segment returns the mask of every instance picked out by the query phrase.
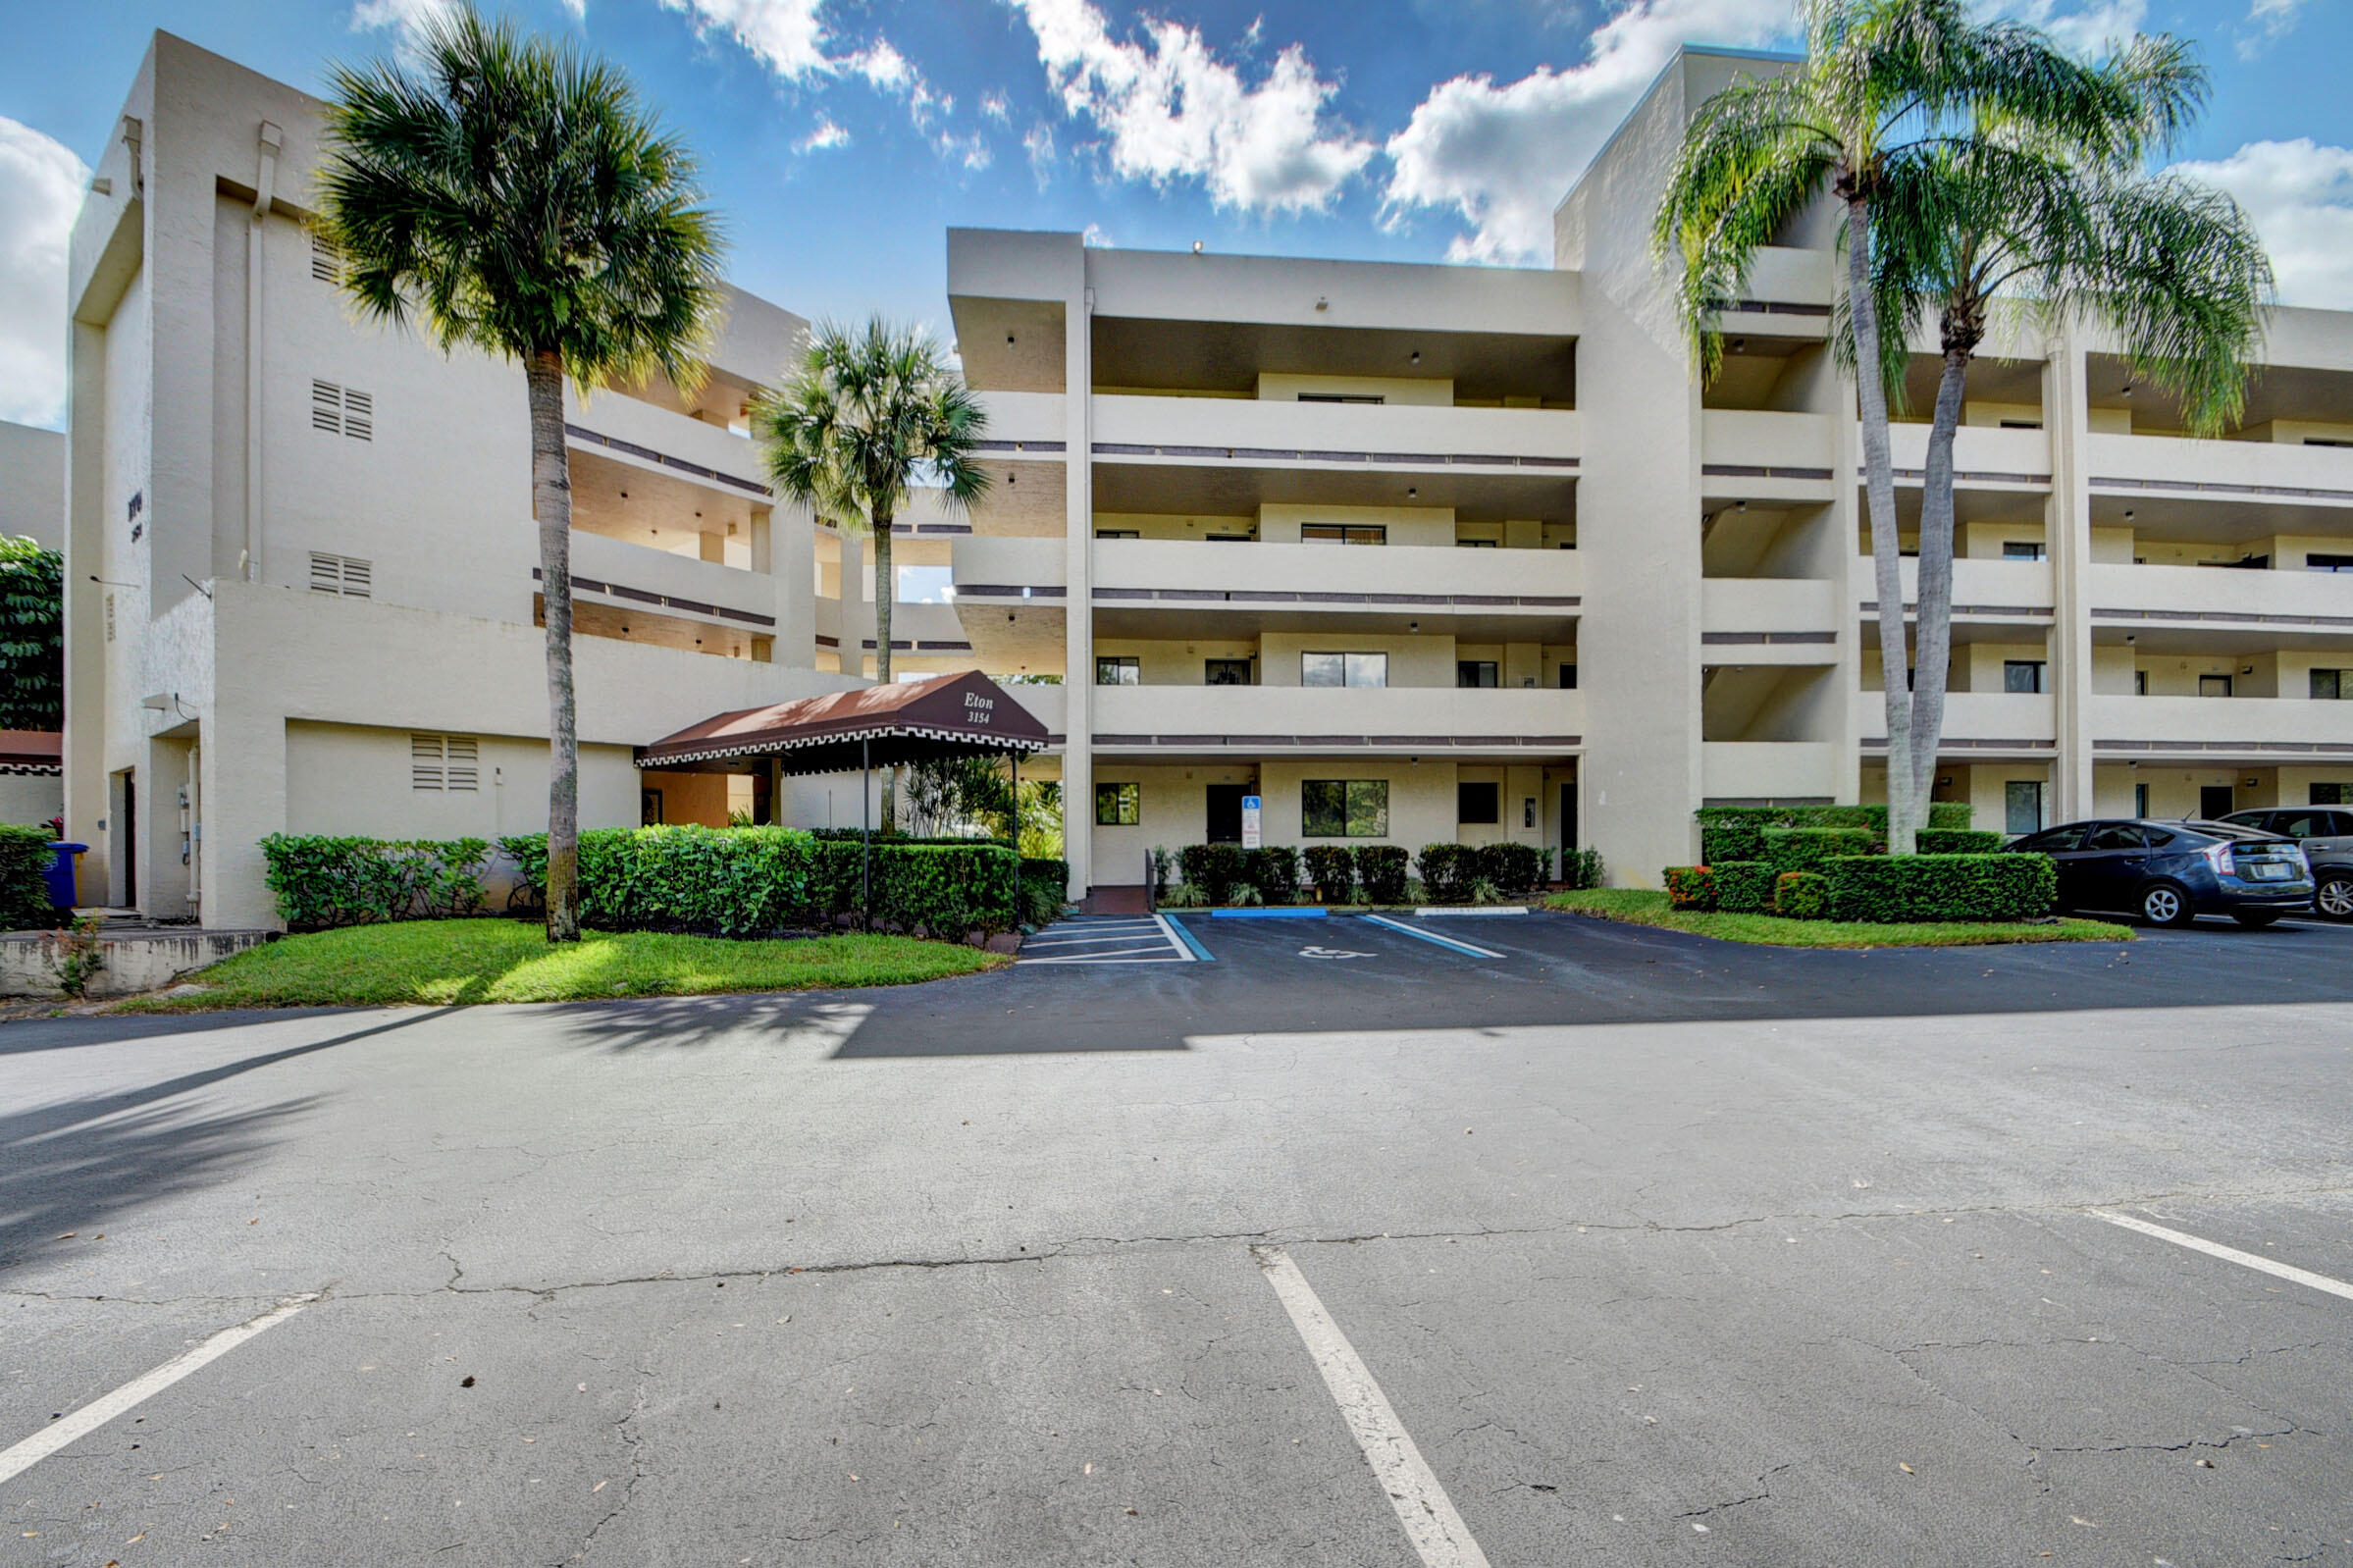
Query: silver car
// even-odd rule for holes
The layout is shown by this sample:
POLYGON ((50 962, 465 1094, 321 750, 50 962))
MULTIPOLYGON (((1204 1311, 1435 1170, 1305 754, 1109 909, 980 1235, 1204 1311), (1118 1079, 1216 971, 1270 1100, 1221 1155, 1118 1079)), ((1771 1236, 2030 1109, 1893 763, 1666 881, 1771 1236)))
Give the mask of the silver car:
POLYGON ((2315 909, 2325 917, 2338 921, 2353 921, 2353 808, 2304 806, 2247 810, 2230 813, 2218 819, 2298 839, 2310 862, 2316 883, 2315 909))

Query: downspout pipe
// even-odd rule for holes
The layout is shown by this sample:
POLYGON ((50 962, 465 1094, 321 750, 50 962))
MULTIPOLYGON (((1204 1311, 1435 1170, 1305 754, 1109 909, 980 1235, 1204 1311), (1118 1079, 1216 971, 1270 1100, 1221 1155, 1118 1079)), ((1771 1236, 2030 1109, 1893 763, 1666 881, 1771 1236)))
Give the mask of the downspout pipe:
POLYGON ((239 575, 248 583, 261 580, 264 530, 263 437, 263 332, 265 223, 272 210, 277 168, 284 135, 278 125, 264 121, 258 131, 258 171, 252 216, 248 229, 245 343, 245 529, 239 575))

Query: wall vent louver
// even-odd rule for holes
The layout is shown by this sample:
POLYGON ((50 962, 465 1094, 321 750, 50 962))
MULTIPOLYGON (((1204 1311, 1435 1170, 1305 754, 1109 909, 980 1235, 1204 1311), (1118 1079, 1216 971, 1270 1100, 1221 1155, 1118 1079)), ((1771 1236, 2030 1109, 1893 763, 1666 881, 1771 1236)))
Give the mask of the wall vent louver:
POLYGON ((341 278, 341 266, 339 251, 321 235, 313 231, 311 235, 311 273, 314 280, 332 285, 340 285, 341 278))
POLYGON ((372 598, 372 561, 323 552, 313 551, 309 553, 310 569, 309 587, 316 592, 361 598, 372 598))
POLYGON ((419 791, 474 792, 479 788, 478 744, 476 737, 416 732, 411 735, 412 789, 419 791))
POLYGON ((311 420, 314 429, 365 441, 373 440, 374 413, 373 394, 315 378, 312 382, 311 420))

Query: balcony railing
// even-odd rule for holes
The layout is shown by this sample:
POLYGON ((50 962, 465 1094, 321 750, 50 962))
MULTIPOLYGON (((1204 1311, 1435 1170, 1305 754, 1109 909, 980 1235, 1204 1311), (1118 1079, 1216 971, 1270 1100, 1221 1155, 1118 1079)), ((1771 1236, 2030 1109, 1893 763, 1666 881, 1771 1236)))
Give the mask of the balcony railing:
POLYGON ((1093 727, 1097 746, 1230 747, 1235 749, 1342 748, 1400 750, 1479 747, 1564 750, 1581 746, 1585 709, 1581 692, 1526 689, 1224 687, 1169 685, 1092 688, 1093 727))
POLYGON ((1096 459, 1259 462, 1354 463, 1409 468, 1458 465, 1531 467, 1556 473, 1574 470, 1581 450, 1582 424, 1576 411, 1404 405, 1345 405, 1269 400, 1100 394, 1093 399, 1093 438, 1096 459))
POLYGON ((1838 623, 1833 584, 1827 580, 1757 578, 1707 578, 1702 581, 1702 633, 1724 637, 1768 634, 1784 636, 1812 634, 1815 641, 1833 642, 1838 623))
POLYGON ((710 619, 766 633, 774 631, 780 616, 778 580, 770 576, 576 530, 570 540, 571 565, 576 585, 592 593, 690 616, 710 619))
POLYGON ((1710 800, 1830 800, 1836 795, 1837 748, 1830 742, 1707 742, 1702 744, 1702 795, 1710 800))
POLYGON ((2125 492, 2205 493, 2226 498, 2353 503, 2353 450, 2249 442, 2094 433, 2085 439, 2085 470, 2094 489, 2125 492))
MULTIPOLYGON (((1957 618, 1997 619, 2052 615, 2055 600, 2052 571, 2049 562, 1963 558, 1953 561, 1953 604, 1957 618)), ((1876 615, 1876 586, 1868 556, 1855 581, 1862 614, 1876 615)), ((1917 604, 1917 559, 1907 558, 1899 562, 1907 606, 1917 604)))
POLYGON ((583 449, 619 455, 762 501, 769 496, 762 459, 755 443, 730 431, 634 397, 609 393, 582 406, 566 406, 568 438, 583 449))
POLYGON ((1452 601, 1482 608, 1575 608, 1583 588, 1583 566, 1577 551, 1412 546, 1351 547, 1321 544, 1102 540, 1093 545, 1096 600, 1115 598, 1131 601, 1153 595, 1158 602, 1179 605, 1213 600, 1278 600, 1337 607, 1452 601))
MULTIPOLYGON (((1957 484, 1965 487, 1971 484, 2043 486, 2050 484, 2053 468, 2049 437, 2046 430, 1964 426, 1955 432, 1954 458, 1957 484)), ((1899 476, 1916 481, 1924 469, 1930 429, 1926 424, 1907 422, 1891 426, 1891 457, 1899 476)))
POLYGON ((1705 471, 1713 475, 1828 481, 1833 479, 1832 425, 1826 415, 1767 411, 1709 409, 1702 412, 1702 459, 1705 471))
POLYGON ((2268 622, 2281 624, 2284 631, 2322 629, 2353 635, 2353 574, 2289 570, 2232 569, 2197 566, 2097 564, 2087 569, 2086 578, 2094 617, 2105 620, 2156 619, 2165 621, 2268 622))
POLYGON ((2299 754, 2353 758, 2353 704, 2288 699, 2098 696, 2089 699, 2088 714, 2098 752, 2121 757, 2147 752, 2253 757, 2269 754, 2299 754))
MULTIPOLYGON (((1940 752, 2047 750, 2056 743, 2056 702, 2051 694, 1954 692, 1947 695, 1940 752)), ((1875 684, 1856 695, 1856 731, 1870 749, 1884 748, 1887 732, 1883 695, 1875 684)))

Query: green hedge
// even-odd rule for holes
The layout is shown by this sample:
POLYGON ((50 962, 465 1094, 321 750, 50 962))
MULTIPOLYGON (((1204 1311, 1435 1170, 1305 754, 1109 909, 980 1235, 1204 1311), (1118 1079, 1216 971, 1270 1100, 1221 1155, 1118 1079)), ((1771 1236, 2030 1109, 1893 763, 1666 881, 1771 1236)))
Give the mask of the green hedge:
POLYGON ((1597 889, 1603 886, 1605 868, 1599 850, 1590 848, 1563 851, 1561 865, 1561 879, 1570 889, 1597 889))
POLYGON ((1713 871, 1709 865, 1665 866, 1662 879, 1673 909, 1690 911, 1710 911, 1716 907, 1717 895, 1713 871))
POLYGON ((1258 892, 1265 905, 1284 905, 1296 902, 1299 882, 1299 852, 1291 846, 1271 845, 1244 852, 1243 881, 1258 892))
POLYGON ((1729 862, 1711 865, 1716 909, 1736 913, 1764 913, 1768 908, 1773 895, 1776 867, 1768 862, 1729 862))
POLYGON ((1960 855, 1964 854, 1990 854, 1998 852, 2006 841, 2006 834, 1989 830, 1929 828, 1921 830, 1917 836, 1916 850, 1920 854, 1960 855))
POLYGON ((265 881, 276 896, 280 915, 291 929, 317 929, 400 919, 456 917, 479 913, 483 896, 482 873, 491 843, 478 837, 446 841, 388 841, 349 836, 271 834, 259 842, 265 858, 265 881))
POLYGON ((1829 880, 1824 874, 1810 871, 1782 872, 1776 877, 1772 912, 1781 916, 1798 919, 1819 919, 1828 917, 1830 910, 1829 880))
POLYGON ((1550 866, 1549 846, 1505 842, 1479 846, 1472 852, 1477 868, 1475 879, 1488 881, 1504 895, 1520 895, 1535 891, 1547 880, 1550 866))
POLYGON ((1870 829, 1851 827, 1767 827, 1757 831, 1763 848, 1762 858, 1780 871, 1818 870, 1830 858, 1885 854, 1885 843, 1875 838, 1870 829))
POLYGON ((1246 860, 1240 846, 1229 844, 1187 845, 1177 852, 1178 866, 1184 882, 1200 891, 1205 903, 1216 906, 1230 903, 1234 887, 1245 881, 1246 860))
POLYGON ((51 928, 58 924, 58 917, 52 908, 44 876, 55 839, 45 827, 0 825, 0 931, 51 928))
POLYGON ((1023 857, 1020 864, 1020 915, 1023 924, 1041 927, 1059 917, 1068 900, 1070 873, 1068 860, 1023 857))
POLYGON ((1305 870, 1319 900, 1329 905, 1344 905, 1351 901, 1356 880, 1355 856, 1347 846, 1320 844, 1307 847, 1303 853, 1305 870))
POLYGON ((1472 884, 1479 874, 1477 862, 1471 850, 1458 844, 1432 843, 1424 846, 1416 860, 1426 898, 1433 904, 1467 904, 1472 896, 1472 884))
POLYGON ((1369 903, 1376 905, 1397 905, 1404 901, 1407 890, 1409 856, 1404 847, 1391 845, 1365 845, 1356 847, 1354 854, 1355 870, 1369 903))
MULTIPOLYGON (((1887 834, 1888 809, 1883 805, 1827 805, 1776 807, 1702 807, 1695 814, 1704 833, 1709 829, 1758 831, 1767 827, 1859 828, 1870 830, 1883 843, 1887 834)), ((1971 826, 1972 807, 1966 802, 1931 802, 1927 828, 1963 829, 1971 826)))
POLYGON ((2056 895, 2056 866, 2047 856, 1985 853, 1981 855, 1917 855, 1909 857, 1851 857, 1832 860, 1825 867, 1832 913, 1841 920, 1885 923, 1920 921, 2005 921, 2037 918, 2050 914, 2056 895))

